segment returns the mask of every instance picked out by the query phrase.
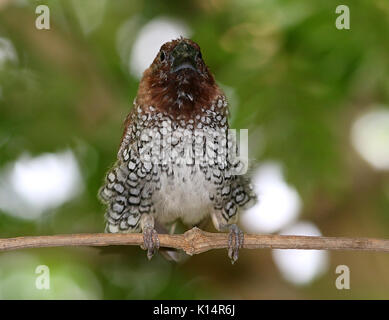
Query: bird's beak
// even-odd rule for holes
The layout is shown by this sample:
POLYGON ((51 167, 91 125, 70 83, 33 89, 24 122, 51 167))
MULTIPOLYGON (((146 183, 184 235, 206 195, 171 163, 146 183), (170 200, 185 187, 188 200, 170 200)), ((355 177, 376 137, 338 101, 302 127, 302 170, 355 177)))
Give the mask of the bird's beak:
POLYGON ((198 72, 196 60, 197 50, 192 46, 183 41, 182 41, 173 49, 172 56, 172 72, 177 72, 183 69, 190 69, 195 71, 198 72))

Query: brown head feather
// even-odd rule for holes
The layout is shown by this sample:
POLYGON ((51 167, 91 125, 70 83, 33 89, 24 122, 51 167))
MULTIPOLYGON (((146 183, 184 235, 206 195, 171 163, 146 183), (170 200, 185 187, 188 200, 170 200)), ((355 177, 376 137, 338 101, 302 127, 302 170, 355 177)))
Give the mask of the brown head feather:
POLYGON ((200 107, 207 108, 212 102, 221 92, 208 68, 202 58, 200 48, 196 43, 188 39, 181 38, 164 44, 157 55, 150 67, 146 69, 141 80, 137 96, 137 104, 143 107, 154 106, 158 112, 165 112, 174 117, 180 115, 186 118, 190 117, 200 111, 200 107), (183 66, 185 64, 191 68, 181 68, 177 67, 177 60, 181 61, 183 66), (190 56, 191 65, 184 59, 180 60, 184 56, 190 56))

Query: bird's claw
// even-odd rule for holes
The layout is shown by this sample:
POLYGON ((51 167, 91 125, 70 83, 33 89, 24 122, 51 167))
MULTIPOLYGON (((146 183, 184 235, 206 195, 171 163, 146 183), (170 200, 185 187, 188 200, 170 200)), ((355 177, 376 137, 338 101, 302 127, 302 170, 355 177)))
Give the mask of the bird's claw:
POLYGON ((243 248, 244 238, 244 234, 235 223, 230 226, 230 229, 228 241, 228 255, 231 260, 232 265, 233 264, 238 260, 239 254, 239 249, 243 248))
POLYGON ((160 246, 159 238, 157 233, 155 229, 151 227, 145 227, 143 231, 143 238, 144 242, 142 248, 142 249, 147 250, 147 258, 150 260, 153 256, 158 250, 160 246))

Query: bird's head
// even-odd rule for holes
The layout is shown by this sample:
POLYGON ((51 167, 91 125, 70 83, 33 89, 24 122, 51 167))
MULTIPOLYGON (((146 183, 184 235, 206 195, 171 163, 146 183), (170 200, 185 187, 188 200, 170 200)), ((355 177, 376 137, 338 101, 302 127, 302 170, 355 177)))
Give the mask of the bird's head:
POLYGON ((164 44, 151 65, 152 73, 158 76, 159 73, 162 73, 164 77, 174 81, 183 81, 195 78, 206 78, 211 77, 209 71, 202 58, 200 47, 194 42, 188 39, 181 38, 164 44))
POLYGON ((216 95, 220 93, 212 75, 203 60, 200 48, 198 44, 189 39, 181 38, 163 44, 150 67, 146 69, 140 82, 137 99, 139 104, 144 105, 152 105, 160 111, 165 111, 173 115, 178 114, 189 115, 201 107, 207 106, 216 95))

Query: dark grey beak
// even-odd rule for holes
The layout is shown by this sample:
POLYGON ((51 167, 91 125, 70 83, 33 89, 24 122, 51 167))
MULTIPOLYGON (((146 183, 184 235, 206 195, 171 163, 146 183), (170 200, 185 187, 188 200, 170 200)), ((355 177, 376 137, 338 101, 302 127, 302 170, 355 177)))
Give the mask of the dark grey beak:
POLYGON ((174 49, 172 53, 172 72, 176 72, 183 69, 189 69, 193 70, 197 72, 197 68, 196 57, 198 53, 196 49, 192 46, 188 44, 184 41, 181 41, 174 49))

